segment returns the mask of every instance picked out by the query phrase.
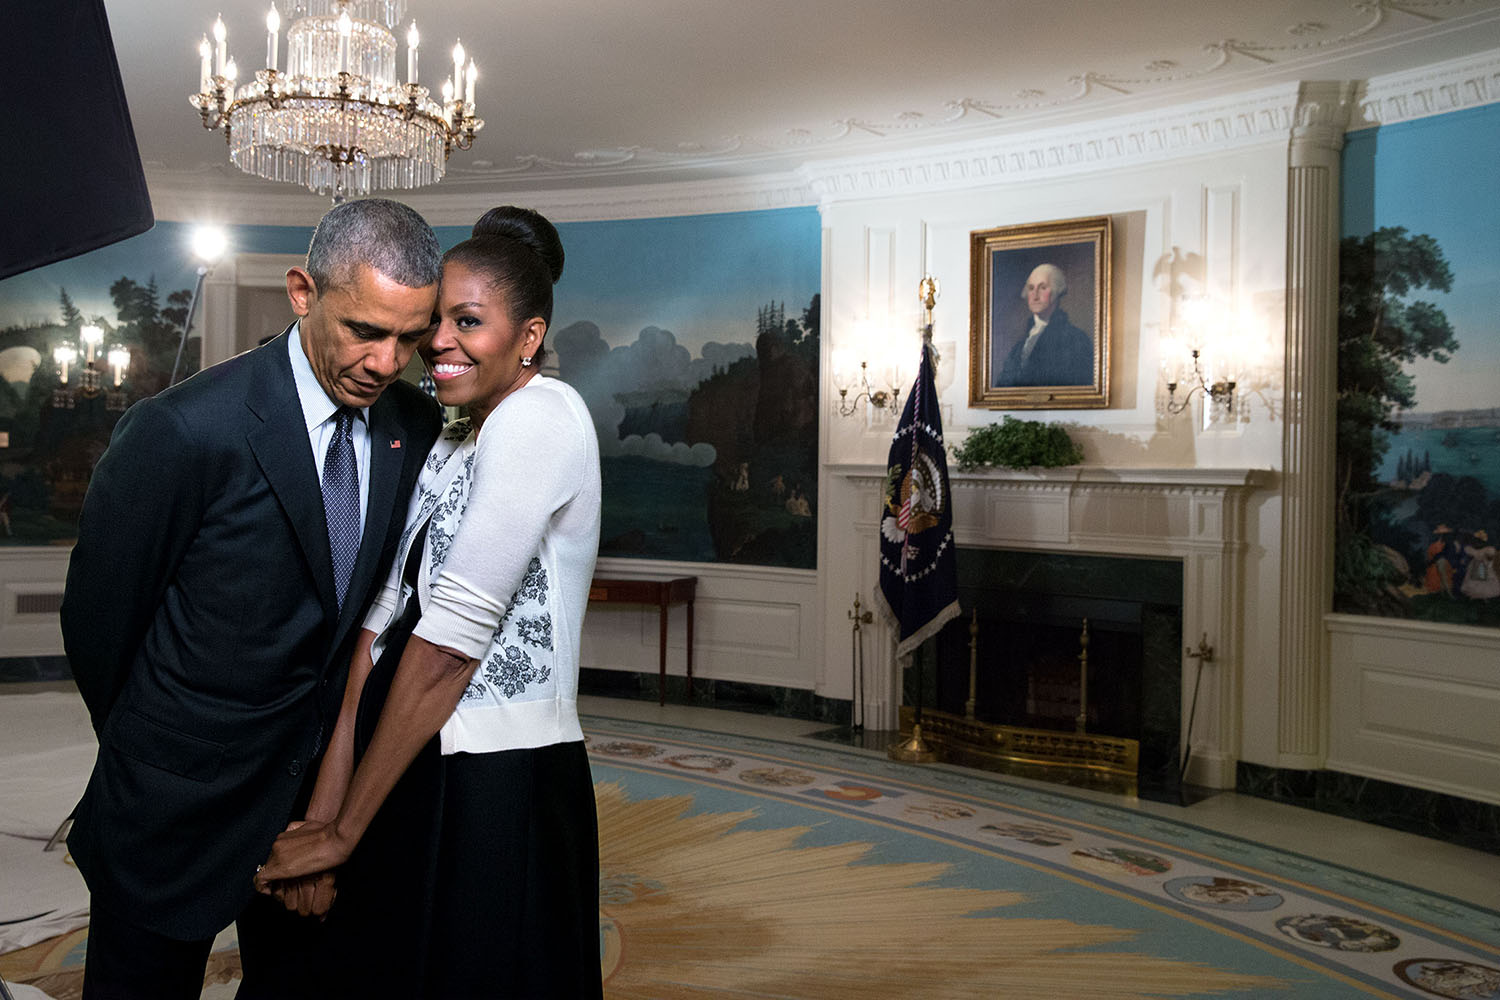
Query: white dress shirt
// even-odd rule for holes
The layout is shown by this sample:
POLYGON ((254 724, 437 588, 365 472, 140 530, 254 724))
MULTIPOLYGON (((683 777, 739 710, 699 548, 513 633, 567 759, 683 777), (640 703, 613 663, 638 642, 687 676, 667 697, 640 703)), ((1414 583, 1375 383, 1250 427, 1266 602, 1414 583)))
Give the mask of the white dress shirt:
MULTIPOLYGON (((340 404, 330 399, 316 377, 300 343, 300 322, 291 328, 288 350, 295 384, 310 441, 319 483, 321 484, 327 449, 336 426, 336 414, 340 404)), ((360 526, 362 538, 369 491, 371 454, 368 427, 368 407, 356 409, 360 417, 353 422, 352 435, 355 452, 360 496, 360 526)))

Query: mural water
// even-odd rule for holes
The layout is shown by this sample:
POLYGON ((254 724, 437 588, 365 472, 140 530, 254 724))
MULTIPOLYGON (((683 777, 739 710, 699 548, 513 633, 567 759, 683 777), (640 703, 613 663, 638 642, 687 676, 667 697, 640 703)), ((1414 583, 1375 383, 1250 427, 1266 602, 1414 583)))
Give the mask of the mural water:
POLYGON ((1500 540, 1500 319, 1500 259, 1493 234, 1500 230, 1500 204, 1473 194, 1470 165, 1500 156, 1500 107, 1491 106, 1353 134, 1344 149, 1344 234, 1340 259, 1339 384, 1337 445, 1335 610, 1500 628, 1500 578, 1496 574, 1496 542, 1500 540))

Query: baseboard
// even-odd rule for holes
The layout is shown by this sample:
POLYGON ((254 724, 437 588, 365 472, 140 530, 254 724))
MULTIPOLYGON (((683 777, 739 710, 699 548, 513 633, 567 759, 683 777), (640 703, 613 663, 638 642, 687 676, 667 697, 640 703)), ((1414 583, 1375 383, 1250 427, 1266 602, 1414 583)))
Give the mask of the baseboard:
POLYGON ((1240 761, 1237 768, 1236 792, 1412 833, 1491 853, 1500 854, 1500 806, 1409 786, 1328 770, 1298 770, 1272 767, 1240 761))

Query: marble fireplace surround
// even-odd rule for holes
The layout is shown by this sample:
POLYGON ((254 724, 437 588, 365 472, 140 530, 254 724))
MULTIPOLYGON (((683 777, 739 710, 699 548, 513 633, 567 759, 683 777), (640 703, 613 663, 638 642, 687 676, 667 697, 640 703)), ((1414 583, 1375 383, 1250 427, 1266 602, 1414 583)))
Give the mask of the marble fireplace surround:
MULTIPOLYGON (((1203 671, 1192 733, 1193 752, 1187 781, 1207 788, 1235 787, 1240 711, 1238 702, 1245 556, 1244 512, 1247 495, 1271 480, 1264 470, 1223 468, 1120 468, 1074 467, 1056 470, 999 470, 951 474, 954 534, 958 546, 1177 559, 1183 562, 1183 637, 1193 647, 1205 633, 1216 657, 1203 671)), ((874 728, 896 728, 900 683, 888 641, 866 651, 866 717, 874 728)), ((852 529, 862 540, 877 538, 884 468, 864 465, 831 466, 830 474, 844 478, 858 500, 852 529)), ((878 547, 861 543, 860 592, 872 592, 878 581, 878 547)), ((1188 720, 1198 664, 1184 655, 1181 718, 1188 720)))

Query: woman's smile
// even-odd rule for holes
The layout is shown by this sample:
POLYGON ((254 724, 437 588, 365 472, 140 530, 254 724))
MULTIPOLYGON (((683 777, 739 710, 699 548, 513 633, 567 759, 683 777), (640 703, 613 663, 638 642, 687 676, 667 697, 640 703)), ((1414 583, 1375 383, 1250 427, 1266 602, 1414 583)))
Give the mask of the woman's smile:
POLYGON ((432 375, 435 381, 443 381, 458 377, 470 371, 475 366, 470 363, 444 362, 435 362, 432 366, 432 375))

